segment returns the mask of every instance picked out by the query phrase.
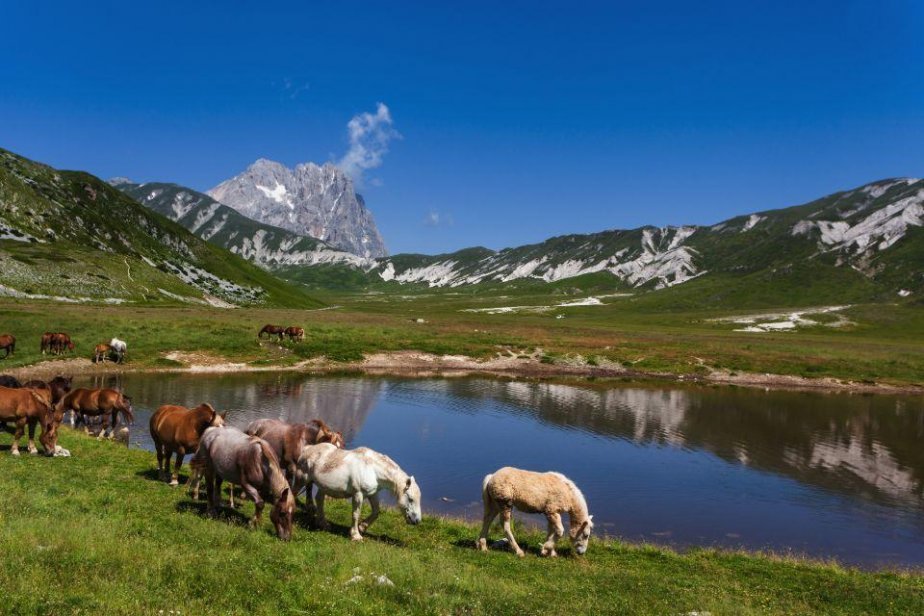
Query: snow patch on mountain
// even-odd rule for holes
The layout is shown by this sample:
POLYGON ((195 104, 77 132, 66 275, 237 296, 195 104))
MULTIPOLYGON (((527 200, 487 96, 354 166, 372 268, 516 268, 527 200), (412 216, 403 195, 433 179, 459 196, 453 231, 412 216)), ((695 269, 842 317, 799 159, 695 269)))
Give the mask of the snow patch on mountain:
POLYGON ((750 230, 754 228, 758 224, 762 221, 766 219, 766 217, 756 214, 752 214, 742 228, 740 232, 745 232, 750 230))

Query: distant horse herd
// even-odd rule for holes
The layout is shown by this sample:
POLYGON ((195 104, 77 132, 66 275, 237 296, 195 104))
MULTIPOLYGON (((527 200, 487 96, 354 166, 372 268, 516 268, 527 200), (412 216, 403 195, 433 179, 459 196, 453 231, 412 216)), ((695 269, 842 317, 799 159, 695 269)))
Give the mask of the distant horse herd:
MULTIPOLYGON (((209 516, 215 516, 221 505, 221 483, 230 484, 230 504, 233 508, 233 485, 237 485, 256 507, 250 526, 259 526, 265 503, 271 503, 270 519, 280 540, 290 540, 299 495, 306 493, 302 505, 320 529, 328 528, 323 506, 327 497, 352 500, 351 539, 358 542, 380 513, 379 493, 384 490, 392 493, 408 525, 421 523, 421 490, 415 479, 385 454, 363 447, 346 450, 343 435, 319 418, 306 423, 290 423, 275 419, 257 419, 243 431, 225 424, 226 413, 218 413, 211 404, 204 403, 192 409, 170 403, 160 407, 150 416, 149 429, 155 448, 160 479, 178 486, 180 469, 186 454, 194 454, 190 464, 192 471, 187 484, 191 496, 198 500, 201 481, 205 482, 209 516), (371 505, 371 514, 363 519, 361 511, 365 500, 371 505)), ((20 455, 19 442, 28 428, 28 453, 38 453, 34 440, 36 426, 42 426, 39 442, 47 456, 70 456, 69 452, 58 445, 58 428, 69 411, 74 425, 97 420, 102 424, 98 438, 112 438, 120 417, 128 424, 135 420, 130 397, 115 388, 71 388, 72 378, 59 376, 46 382, 34 380, 22 383, 12 376, 0 375, 0 429, 13 434, 12 455, 20 455)), ((518 556, 525 556, 511 530, 512 510, 545 514, 549 531, 540 553, 544 556, 556 557, 556 542, 565 535, 562 514, 569 514, 569 535, 575 554, 584 555, 594 526, 584 496, 571 480, 556 472, 537 473, 506 466, 485 477, 482 484, 483 526, 475 546, 487 552, 489 527, 500 514, 507 543, 518 556)), ((77 347, 66 333, 47 333, 42 336, 41 351, 59 355, 77 347)), ((109 343, 95 346, 94 361, 124 361, 127 345, 114 337, 109 343)), ((267 325, 258 333, 298 341, 304 338, 303 328, 267 325)), ((0 335, 0 350, 15 351, 15 337, 0 335)))

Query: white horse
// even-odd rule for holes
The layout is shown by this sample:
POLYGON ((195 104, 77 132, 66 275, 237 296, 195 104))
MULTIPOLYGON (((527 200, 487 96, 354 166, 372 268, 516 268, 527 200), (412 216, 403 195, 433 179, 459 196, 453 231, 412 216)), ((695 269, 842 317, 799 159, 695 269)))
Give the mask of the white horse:
POLYGON ((366 448, 343 450, 330 443, 303 446, 297 463, 294 493, 298 494, 302 487, 307 487, 309 499, 312 485, 316 484, 318 489, 315 498, 317 527, 324 529, 328 528, 324 513, 324 497, 352 498, 352 523, 350 534, 351 540, 362 541, 362 534, 378 516, 380 511, 378 492, 384 488, 394 494, 408 524, 417 525, 421 520, 421 492, 414 478, 405 473, 395 462, 385 455, 366 448), (369 499, 372 511, 368 517, 361 521, 361 510, 364 499, 369 499))
POLYGON ((504 532, 510 546, 520 558, 525 554, 514 538, 511 527, 512 512, 514 508, 527 513, 544 513, 548 521, 548 535, 541 551, 542 556, 556 557, 556 541, 564 535, 561 515, 568 512, 570 530, 569 535, 575 552, 582 556, 586 551, 593 527, 593 516, 589 515, 585 498, 574 482, 558 472, 539 473, 510 467, 504 467, 484 478, 482 492, 484 507, 483 527, 477 543, 480 550, 487 551, 487 540, 491 524, 498 514, 502 515, 504 532))
POLYGON ((114 337, 111 340, 109 344, 111 351, 115 354, 118 363, 122 363, 124 361, 124 357, 127 352, 127 343, 124 341, 114 337))

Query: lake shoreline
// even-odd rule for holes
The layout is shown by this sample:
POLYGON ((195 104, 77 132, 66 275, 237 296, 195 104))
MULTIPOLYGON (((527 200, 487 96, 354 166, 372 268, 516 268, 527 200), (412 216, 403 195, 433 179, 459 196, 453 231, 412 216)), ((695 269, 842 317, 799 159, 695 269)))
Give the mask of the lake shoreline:
POLYGON ((2 371, 22 380, 50 378, 59 374, 93 376, 135 373, 215 374, 281 372, 312 374, 336 374, 341 373, 418 378, 481 376, 499 378, 554 380, 558 379, 631 380, 676 384, 735 386, 773 390, 779 390, 866 394, 924 394, 924 385, 863 382, 828 377, 810 378, 795 375, 717 371, 706 374, 682 374, 627 369, 617 364, 595 365, 574 361, 548 364, 536 358, 504 357, 482 360, 462 355, 438 355, 414 351, 381 352, 369 354, 362 361, 340 362, 321 357, 290 364, 255 365, 251 363, 230 361, 224 358, 204 353, 186 353, 174 351, 164 356, 176 366, 129 366, 110 363, 96 364, 83 358, 55 359, 2 371))

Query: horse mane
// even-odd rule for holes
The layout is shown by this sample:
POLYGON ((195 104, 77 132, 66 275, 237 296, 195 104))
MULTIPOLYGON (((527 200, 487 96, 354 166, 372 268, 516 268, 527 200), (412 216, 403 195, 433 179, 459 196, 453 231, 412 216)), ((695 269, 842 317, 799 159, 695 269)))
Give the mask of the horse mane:
POLYGON ((288 488, 288 483, 282 471, 275 453, 268 443, 259 437, 250 436, 251 443, 256 444, 258 448, 251 448, 251 453, 245 461, 245 469, 250 472, 258 470, 267 471, 269 475, 269 487, 272 492, 274 498, 278 498, 284 489, 288 488), (262 460, 266 460, 266 466, 264 470, 262 460))
POLYGON ((584 495, 572 480, 560 473, 552 473, 559 478, 568 486, 572 493, 572 513, 583 511, 583 514, 578 522, 583 522, 589 515, 589 510, 584 495))

